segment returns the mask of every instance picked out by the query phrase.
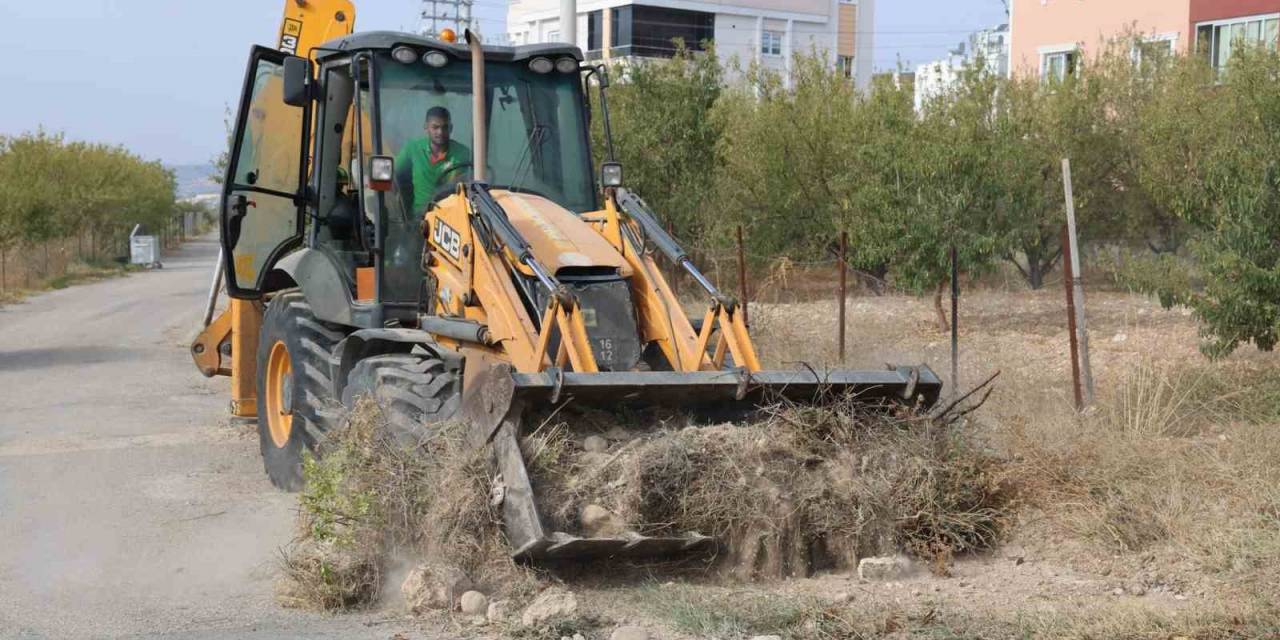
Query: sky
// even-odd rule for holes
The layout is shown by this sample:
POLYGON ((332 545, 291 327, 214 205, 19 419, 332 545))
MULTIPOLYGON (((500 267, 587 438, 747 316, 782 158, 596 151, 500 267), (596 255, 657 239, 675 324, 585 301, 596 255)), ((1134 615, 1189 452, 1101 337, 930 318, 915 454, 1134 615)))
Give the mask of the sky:
MULTIPOLYGON (((0 0, 0 59, 10 61, 0 67, 0 85, 7 89, 0 103, 0 136, 42 129, 74 139, 123 145, 141 156, 174 164, 207 163, 225 143, 224 111, 238 99, 248 51, 253 44, 274 45, 282 10, 281 0, 0 0)), ((892 69, 901 61, 909 67, 943 56, 973 30, 1006 21, 1001 0, 877 0, 875 57, 877 70, 892 69)), ((418 0, 357 0, 357 30, 414 30, 418 25, 418 0)), ((505 32, 505 1, 475 0, 482 33, 505 32)))

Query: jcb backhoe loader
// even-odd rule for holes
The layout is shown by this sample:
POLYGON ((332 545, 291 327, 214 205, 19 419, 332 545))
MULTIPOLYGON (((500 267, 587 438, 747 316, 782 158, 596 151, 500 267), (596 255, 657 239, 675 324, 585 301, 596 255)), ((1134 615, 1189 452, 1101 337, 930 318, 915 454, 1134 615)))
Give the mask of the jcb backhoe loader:
POLYGON ((335 426, 342 409, 366 393, 377 399, 400 437, 426 438, 435 422, 466 419, 475 446, 490 448, 512 555, 529 559, 625 554, 662 554, 708 545, 704 536, 581 538, 544 529, 519 445, 524 410, 568 401, 580 404, 662 403, 697 409, 752 404, 772 395, 810 402, 825 394, 855 394, 867 400, 931 404, 942 384, 927 367, 861 371, 763 371, 737 302, 701 273, 640 197, 626 190, 618 162, 592 170, 587 91, 599 88, 602 124, 608 132, 607 68, 584 64, 580 49, 565 43, 486 48, 472 32, 465 42, 388 32, 347 35, 355 15, 347 2, 288 2, 287 8, 313 11, 293 27, 287 50, 252 49, 222 196, 221 227, 223 284, 235 303, 191 347, 204 374, 229 373, 235 381, 233 411, 256 411, 266 472, 278 487, 299 489, 301 456, 335 426), (658 266, 656 253, 682 268, 706 296, 706 310, 698 326, 690 321, 658 266), (318 46, 307 35, 325 28, 342 36, 318 46))

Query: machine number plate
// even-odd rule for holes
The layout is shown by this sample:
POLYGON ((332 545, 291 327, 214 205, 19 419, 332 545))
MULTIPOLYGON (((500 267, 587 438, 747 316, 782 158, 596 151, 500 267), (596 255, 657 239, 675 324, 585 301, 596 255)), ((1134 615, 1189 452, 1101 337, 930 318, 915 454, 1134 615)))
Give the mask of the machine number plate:
POLYGON ((294 19, 285 19, 282 30, 279 49, 284 52, 290 55, 296 55, 301 34, 302 28, 302 22, 294 19))
POLYGON ((455 259, 461 259, 461 237, 459 233, 440 219, 437 219, 432 239, 434 243, 455 259))

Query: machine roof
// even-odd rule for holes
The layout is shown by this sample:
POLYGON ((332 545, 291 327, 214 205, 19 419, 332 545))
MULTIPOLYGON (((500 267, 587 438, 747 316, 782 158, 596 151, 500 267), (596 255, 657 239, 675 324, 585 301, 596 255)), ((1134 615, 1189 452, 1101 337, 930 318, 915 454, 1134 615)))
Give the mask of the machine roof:
MULTIPOLYGON (((461 59, 470 59, 470 50, 464 42, 450 43, 437 39, 406 33, 386 31, 373 31, 354 34, 327 42, 323 45, 317 56, 320 60, 359 50, 387 50, 403 45, 419 48, 429 48, 439 50, 461 59)), ((565 43, 542 43, 514 46, 483 45, 486 60, 510 62, 528 59, 539 56, 571 56, 582 62, 583 56, 578 47, 565 43)))

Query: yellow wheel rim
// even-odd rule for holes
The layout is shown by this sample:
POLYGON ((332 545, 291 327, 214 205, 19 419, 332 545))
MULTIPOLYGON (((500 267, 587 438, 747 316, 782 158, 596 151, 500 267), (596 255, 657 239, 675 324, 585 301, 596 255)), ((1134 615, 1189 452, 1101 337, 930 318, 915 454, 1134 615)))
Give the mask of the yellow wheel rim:
POLYGON ((284 448, 290 439, 292 425, 292 367, 288 349, 282 341, 277 341, 272 347, 268 359, 265 382, 267 423, 272 440, 277 448, 284 448))

